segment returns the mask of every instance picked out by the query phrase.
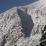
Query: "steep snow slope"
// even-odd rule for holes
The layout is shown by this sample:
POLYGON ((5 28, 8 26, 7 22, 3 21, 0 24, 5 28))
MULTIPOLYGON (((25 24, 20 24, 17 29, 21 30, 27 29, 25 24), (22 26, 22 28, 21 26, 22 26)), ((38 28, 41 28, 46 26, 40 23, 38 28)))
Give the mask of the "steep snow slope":
POLYGON ((0 14, 0 46, 35 46, 39 44, 40 44, 40 39, 42 35, 42 33, 41 35, 42 31, 44 28, 46 24, 46 0, 39 0, 31 4, 25 6, 15 7, 12 8, 8 10, 3 13, 0 14))

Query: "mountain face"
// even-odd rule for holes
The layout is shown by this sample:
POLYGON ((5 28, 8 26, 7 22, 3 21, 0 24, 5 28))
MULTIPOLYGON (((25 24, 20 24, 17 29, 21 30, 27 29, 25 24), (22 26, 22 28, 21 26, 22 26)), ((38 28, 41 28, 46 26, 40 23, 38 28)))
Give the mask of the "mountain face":
POLYGON ((0 46, 46 46, 46 40, 45 42, 46 38, 45 36, 46 34, 46 0, 39 0, 31 4, 24 6, 14 7, 8 10, 3 13, 0 14, 0 46))

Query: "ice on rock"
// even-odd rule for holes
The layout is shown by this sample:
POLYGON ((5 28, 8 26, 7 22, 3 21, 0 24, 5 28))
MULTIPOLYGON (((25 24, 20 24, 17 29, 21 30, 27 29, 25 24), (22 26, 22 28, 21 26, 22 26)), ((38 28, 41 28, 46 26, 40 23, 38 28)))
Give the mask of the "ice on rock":
POLYGON ((36 46, 40 44, 40 40, 42 36, 42 31, 43 31, 46 24, 46 0, 39 0, 31 4, 24 6, 14 7, 8 10, 3 13, 0 14, 0 46, 36 46))

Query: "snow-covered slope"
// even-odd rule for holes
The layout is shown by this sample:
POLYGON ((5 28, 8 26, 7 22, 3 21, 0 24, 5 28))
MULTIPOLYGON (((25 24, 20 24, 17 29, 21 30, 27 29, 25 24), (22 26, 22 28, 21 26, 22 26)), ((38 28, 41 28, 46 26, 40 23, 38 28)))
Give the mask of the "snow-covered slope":
POLYGON ((8 10, 3 13, 0 14, 0 46, 35 46, 39 44, 40 44, 40 39, 42 35, 42 33, 41 35, 42 31, 44 28, 46 24, 46 0, 39 0, 31 4, 25 6, 15 7, 12 8, 8 10))

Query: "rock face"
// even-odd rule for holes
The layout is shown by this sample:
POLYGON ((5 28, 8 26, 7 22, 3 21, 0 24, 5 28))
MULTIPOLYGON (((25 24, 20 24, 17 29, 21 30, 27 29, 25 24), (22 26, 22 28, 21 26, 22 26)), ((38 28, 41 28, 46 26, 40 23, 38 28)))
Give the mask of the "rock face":
MULTIPOLYGON (((18 16, 18 13, 17 13, 16 7, 15 10, 13 9, 13 11, 10 12, 10 11, 7 13, 6 14, 5 13, 1 15, 3 17, 0 19, 0 37, 2 37, 3 40, 0 41, 2 42, 2 46, 5 46, 5 44, 7 44, 9 42, 9 44, 11 44, 11 46, 13 46, 12 44, 13 44, 13 42, 15 43, 15 42, 17 42, 19 38, 20 38, 25 35, 21 31, 22 30, 21 20, 20 17, 18 16)), ((10 45, 9 45, 10 46, 10 45)))
POLYGON ((45 24, 44 30, 42 32, 42 38, 40 39, 41 43, 40 41, 40 46, 46 46, 46 26, 45 24))
MULTIPOLYGON (((20 6, 20 7, 14 7, 8 10, 6 12, 0 14, 0 46, 42 46, 42 41, 44 41, 43 39, 44 39, 45 36, 44 36, 46 33, 44 33, 46 28, 44 28, 46 24, 46 5, 45 2, 46 2, 45 0, 44 1, 43 0, 40 0, 28 5, 25 6, 20 6)), ((46 45, 46 40, 45 43, 43 42, 44 43, 43 46, 45 46, 46 45), (45 44, 45 45, 44 45, 45 44)), ((46 38, 45 38, 46 39, 46 38)))

